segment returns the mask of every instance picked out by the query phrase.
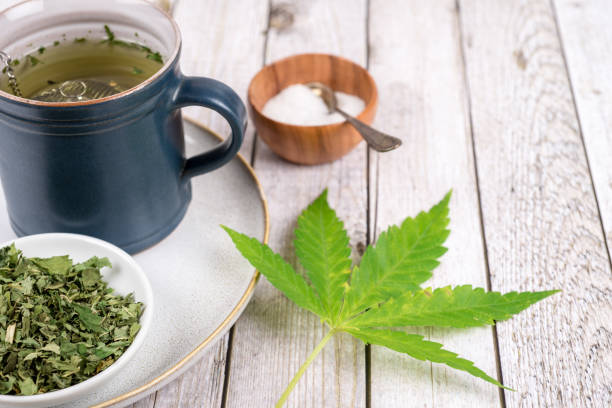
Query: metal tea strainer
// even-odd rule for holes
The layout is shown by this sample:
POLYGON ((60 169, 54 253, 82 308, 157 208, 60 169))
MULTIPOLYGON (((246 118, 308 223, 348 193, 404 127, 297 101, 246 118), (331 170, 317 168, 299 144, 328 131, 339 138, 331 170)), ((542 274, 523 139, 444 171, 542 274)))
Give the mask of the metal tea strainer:
POLYGON ((19 88, 18 83, 11 65, 12 59, 9 55, 4 52, 0 50, 0 68, 3 66, 2 70, 6 69, 6 73, 8 77, 8 83, 15 96, 21 97, 22 94, 19 88))
POLYGON ((107 83, 94 80, 85 79, 83 80, 70 80, 55 84, 49 86, 31 96, 30 99, 47 102, 77 102, 98 99, 113 95, 125 91, 114 80, 107 83))
MULTIPOLYGON (((30 99, 47 102, 78 102, 99 99, 119 93, 125 90, 114 81, 110 81, 107 83, 95 80, 85 79, 81 80, 77 79, 51 84, 28 97, 30 99)), ((14 95, 22 97, 22 93, 19 87, 18 82, 11 65, 12 58, 6 53, 0 50, 0 66, 5 66, 9 85, 14 95)))

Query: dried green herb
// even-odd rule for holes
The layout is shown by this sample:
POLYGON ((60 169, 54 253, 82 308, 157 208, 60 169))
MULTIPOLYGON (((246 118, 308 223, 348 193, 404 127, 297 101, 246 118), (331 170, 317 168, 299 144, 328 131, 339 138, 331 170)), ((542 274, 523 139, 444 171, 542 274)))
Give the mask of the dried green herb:
POLYGON ((40 48, 39 46, 38 53, 41 55, 45 52, 46 48, 42 46, 40 48))
POLYGON ((143 72, 143 70, 137 67, 133 67, 133 74, 138 75, 142 74, 143 72))
POLYGON ((59 40, 56 40, 56 42, 55 40, 53 44, 55 47, 60 45, 60 41, 59 40))
POLYGON ((126 296, 114 295, 113 291, 101 277, 100 269, 111 265, 107 258, 94 257, 82 263, 74 264, 68 256, 58 256, 50 258, 27 258, 12 244, 0 250, 0 394, 33 395, 67 387, 83 381, 104 370, 120 357, 132 342, 140 328, 139 320, 144 308, 143 304, 135 302, 132 293, 126 296))
POLYGON ((149 53, 146 58, 160 63, 161 65, 163 62, 163 60, 159 52, 155 52, 153 53, 149 53))
POLYGON ((35 67, 37 65, 44 62, 41 61, 41 60, 31 55, 27 55, 26 57, 31 66, 31 67, 35 67))
POLYGON ((107 40, 108 42, 112 42, 115 40, 115 36, 113 32, 111 30, 108 25, 104 25, 104 28, 107 35, 107 40))
MULTIPOLYGON (((143 52, 147 53, 146 58, 163 64, 163 58, 159 52, 153 52, 152 49, 144 45, 134 42, 129 42, 121 40, 116 39, 115 35, 108 25, 104 25, 104 27, 107 37, 106 39, 101 41, 101 43, 107 43, 110 45, 117 46, 134 49, 137 49, 143 52)), ((138 37, 137 33, 134 34, 138 37)))
POLYGON ((82 37, 80 38, 75 38, 74 41, 76 43, 82 43, 86 42, 86 38, 82 37))
MULTIPOLYGON (((17 66, 21 63, 20 62, 18 59, 14 59, 9 62, 9 65, 13 66, 17 66)), ((3 70, 2 68, 2 73, 4 74, 8 71, 8 67, 6 66, 4 66, 3 70)))

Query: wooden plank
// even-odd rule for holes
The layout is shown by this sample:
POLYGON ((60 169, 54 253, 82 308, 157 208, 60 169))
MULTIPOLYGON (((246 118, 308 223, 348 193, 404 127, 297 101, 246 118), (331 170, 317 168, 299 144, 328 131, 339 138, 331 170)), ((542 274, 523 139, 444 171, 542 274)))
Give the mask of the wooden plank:
MULTIPOLYGON (((248 308, 236 325, 232 351, 227 407, 269 407, 275 403, 297 370, 324 335, 319 319, 309 313, 298 309, 263 278, 248 308)), ((270 246, 295 264, 295 258, 292 241, 297 216, 325 187, 329 187, 329 199, 348 229, 354 248, 366 240, 366 150, 363 144, 348 155, 332 164, 308 167, 289 164, 276 156, 258 140, 255 168, 266 192, 270 208, 271 222, 270 246)), ((266 59, 269 62, 291 54, 310 51, 327 52, 342 55, 364 65, 366 54, 366 1, 315 1, 273 1, 266 59)), ((365 377, 363 345, 347 336, 340 336, 330 343, 307 371, 289 399, 287 406, 312 407, 365 407, 365 377)))
MULTIPOLYGON (((254 3, 248 0, 233 0, 225 2, 193 0, 181 0, 175 3, 174 14, 182 32, 183 44, 181 63, 183 71, 188 75, 208 76, 223 81, 237 91, 246 103, 246 90, 252 74, 257 71, 262 64, 268 13, 268 6, 263 2, 254 3), (247 10, 249 13, 234 13, 233 10, 247 10)), ((195 406, 220 407, 222 401, 229 333, 212 346, 192 369, 169 385, 158 391, 155 400, 155 407, 191 407, 195 406)), ((189 108, 183 113, 198 120, 223 135, 229 133, 229 128, 220 116, 208 110, 197 108, 189 108)), ((254 127, 250 124, 241 152, 250 161, 254 138, 254 127)))
MULTIPOLYGON (((201 0, 175 0, 174 15, 181 29, 183 41, 181 64, 182 70, 186 75, 203 76, 214 78, 231 86, 240 96, 245 103, 248 85, 251 78, 262 66, 268 16, 268 6, 266 2, 254 2, 250 0, 231 0, 227 1, 201 0)), ((223 118, 215 112, 201 108, 191 107, 183 110, 185 114, 203 123, 223 136, 229 134, 229 127, 223 118)), ((254 125, 249 123, 241 152, 250 161, 254 138, 254 125)))
POLYGON ((228 342, 228 336, 226 335, 209 349, 201 361, 183 375, 157 392, 154 406, 161 408, 171 408, 212 407, 222 407, 222 401, 228 342))
MULTIPOLYGON (((502 291, 559 288, 565 291, 537 305, 513 319, 498 325, 499 344, 503 376, 506 384, 519 391, 505 393, 507 406, 590 407, 610 406, 611 311, 612 275, 586 159, 551 5, 546 0, 503 2, 467 0, 461 2, 461 17, 472 108, 473 126, 486 240, 493 289, 502 291)), ((597 35, 592 41, 604 41, 603 36, 597 35)))
MULTIPOLYGON (((612 168, 609 164, 612 153, 612 116, 610 110, 612 106, 612 82, 609 76, 609 68, 612 63, 612 45, 609 40, 612 39, 612 28, 610 24, 612 17, 612 4, 607 1, 596 0, 587 2, 583 1, 556 1, 557 21, 561 37, 584 142, 588 157, 601 217, 608 246, 608 255, 612 244, 612 168)), ((589 361, 588 372, 589 380, 594 383, 591 388, 590 400, 601 406, 612 406, 612 354, 610 350, 612 346, 611 326, 612 314, 609 307, 602 311, 604 321, 609 322, 596 332, 601 343, 606 344, 604 349, 595 344, 589 349, 589 361)), ((608 304, 611 297, 608 291, 608 304)))
MULTIPOLYGON (((448 285, 467 284, 486 288, 486 267, 480 226, 478 198, 473 159, 466 90, 463 72, 458 21, 454 0, 431 2, 395 0, 372 0, 370 11, 370 70, 378 84, 380 95, 379 113, 375 124, 379 128, 403 139, 403 147, 389 153, 371 155, 371 186, 377 186, 371 193, 370 208, 375 209, 370 231, 377 235, 389 226, 430 207, 452 188, 450 236, 446 245, 449 249, 427 286, 439 287, 448 285)), ((446 367, 416 360, 381 347, 371 349, 371 407, 378 408, 417 406, 490 407, 500 405, 499 391, 495 387, 469 375, 446 367)), ((468 359, 493 376, 497 373, 492 328, 481 328, 470 330, 429 330, 408 329, 409 332, 419 333, 468 359)))
POLYGON ((612 168, 609 164, 612 152, 612 81, 608 72, 612 62, 612 27, 609 23, 612 19, 612 3, 604 0, 580 1, 555 0, 558 24, 581 126, 582 134, 588 156, 594 184, 607 239, 608 248, 612 247, 612 168))
POLYGON ((154 407, 156 394, 152 393, 153 394, 150 394, 146 397, 138 401, 130 406, 130 408, 152 408, 154 407))

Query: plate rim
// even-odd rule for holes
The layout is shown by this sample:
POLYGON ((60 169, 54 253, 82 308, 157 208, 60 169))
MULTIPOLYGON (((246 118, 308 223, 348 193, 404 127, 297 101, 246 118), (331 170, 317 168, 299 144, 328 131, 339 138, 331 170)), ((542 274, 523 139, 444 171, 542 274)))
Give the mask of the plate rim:
MULTIPOLYGON (((173 366, 149 382, 122 394, 97 404, 91 406, 91 408, 106 408, 135 397, 155 387, 171 377, 188 364, 211 343, 218 338, 220 334, 224 332, 228 325, 234 322, 249 301, 259 279, 260 275, 259 271, 255 270, 247 288, 236 305, 232 310, 210 335, 203 340, 195 349, 190 352, 173 366)), ((264 218, 264 230, 263 243, 268 244, 270 224, 268 204, 263 189, 262 185, 253 168, 240 152, 236 156, 249 173, 255 182, 263 206, 264 218)), ((184 115, 182 119, 202 129, 221 141, 225 139, 224 138, 199 121, 184 115)))

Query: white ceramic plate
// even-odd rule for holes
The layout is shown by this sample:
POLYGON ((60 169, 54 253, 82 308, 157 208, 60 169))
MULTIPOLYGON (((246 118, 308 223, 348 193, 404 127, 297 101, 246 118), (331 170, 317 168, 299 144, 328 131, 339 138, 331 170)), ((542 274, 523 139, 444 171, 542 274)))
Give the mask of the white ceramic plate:
MULTIPOLYGON (((196 362, 204 350, 228 330, 247 304, 259 276, 236 249, 219 224, 223 224, 265 241, 267 237, 268 225, 267 209, 261 188, 252 170, 240 156, 221 169, 193 179, 193 200, 184 220, 170 236, 155 246, 134 256, 149 278, 154 291, 155 309, 152 325, 139 352, 126 365, 116 377, 88 396, 63 407, 107 406, 124 406, 147 395, 171 381, 196 362)), ((185 138, 189 155, 209 148, 219 142, 216 136, 193 124, 185 122, 185 138)), ((3 194, 0 190, 0 243, 15 238, 9 226, 3 194)))
POLYGON ((17 248, 21 250, 26 257, 39 257, 43 258, 68 254, 75 263, 80 263, 94 256, 107 257, 113 266, 112 268, 102 268, 102 276, 117 293, 123 295, 134 293, 135 300, 145 304, 145 309, 140 321, 142 327, 133 342, 119 359, 104 371, 85 381, 64 389, 38 395, 28 396, 20 396, 0 395, 0 406, 9 408, 18 407, 47 407, 76 400, 93 392, 103 386, 115 376, 121 375, 121 369, 135 356, 145 340, 147 332, 150 328, 154 313, 154 302, 152 288, 146 275, 142 269, 131 256, 119 248, 105 241, 77 234, 50 233, 28 236, 0 244, 0 248, 14 243, 17 248))

